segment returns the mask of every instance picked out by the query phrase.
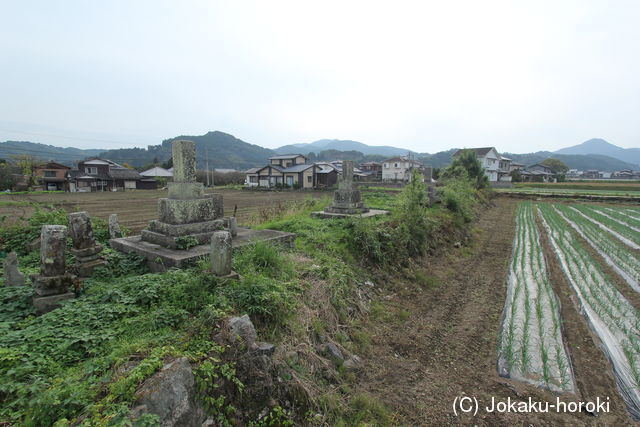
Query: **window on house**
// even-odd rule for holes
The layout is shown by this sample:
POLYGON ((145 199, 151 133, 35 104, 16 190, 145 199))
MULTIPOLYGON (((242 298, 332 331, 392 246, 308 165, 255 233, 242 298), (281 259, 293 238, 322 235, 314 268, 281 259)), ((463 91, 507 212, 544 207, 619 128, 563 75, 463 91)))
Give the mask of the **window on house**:
POLYGON ((398 163, 395 163, 394 166, 396 168, 398 168, 398 163))
POLYGON ((98 174, 98 170, 97 167, 85 167, 85 172, 90 175, 96 175, 98 174))
POLYGON ((44 170, 44 176, 47 177, 51 178, 56 177, 56 172, 54 171, 50 171, 46 170, 45 172, 44 170))
POLYGON ((389 164, 388 163, 384 163, 384 168, 389 168, 389 164))
POLYGON ((249 178, 249 182, 253 183, 257 183, 258 181, 258 176, 250 176, 249 178))
POLYGON ((285 164, 286 167, 291 167, 292 166, 292 162, 286 162, 286 166, 285 164))
POLYGON ((308 183, 312 183, 312 176, 307 176, 307 181, 308 183))

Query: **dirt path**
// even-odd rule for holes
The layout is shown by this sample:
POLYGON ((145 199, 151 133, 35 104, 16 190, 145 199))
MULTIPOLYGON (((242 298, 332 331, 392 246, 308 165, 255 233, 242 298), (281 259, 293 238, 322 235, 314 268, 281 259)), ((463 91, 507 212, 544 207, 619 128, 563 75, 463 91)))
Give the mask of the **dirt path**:
MULTIPOLYGON (((557 395, 538 388, 499 377, 496 371, 496 353, 500 320, 505 298, 507 269, 510 258, 515 227, 515 209, 518 202, 505 198, 497 198, 494 207, 484 210, 478 222, 473 248, 462 248, 424 261, 424 272, 439 282, 438 286, 423 288, 398 280, 386 288, 394 290, 382 300, 392 313, 409 312, 409 316, 388 316, 383 320, 372 320, 365 326, 371 336, 371 347, 366 356, 366 366, 356 381, 355 391, 372 394, 395 412, 397 424, 420 425, 477 424, 481 425, 562 424, 624 424, 630 421, 619 399, 611 406, 612 414, 596 418, 584 413, 572 415, 554 413, 534 414, 502 414, 483 410, 494 399, 502 401, 526 401, 529 396, 535 401, 555 403, 557 395), (481 409, 475 417, 469 415, 455 416, 452 407, 455 398, 463 395, 477 397, 481 409), (389 321, 388 318, 405 320, 389 321)), ((595 359, 594 363, 581 365, 575 369, 582 380, 595 372, 607 374, 607 365, 601 363, 604 356, 591 348, 585 359, 595 359)), ((593 390, 585 393, 585 398, 615 396, 615 384, 605 381, 593 390)), ((590 334, 579 328, 585 324, 578 324, 575 329, 569 325, 574 336, 595 348, 590 334)), ((579 400, 575 395, 561 395, 564 402, 579 400)), ((570 350, 580 351, 580 343, 572 343, 570 350)))

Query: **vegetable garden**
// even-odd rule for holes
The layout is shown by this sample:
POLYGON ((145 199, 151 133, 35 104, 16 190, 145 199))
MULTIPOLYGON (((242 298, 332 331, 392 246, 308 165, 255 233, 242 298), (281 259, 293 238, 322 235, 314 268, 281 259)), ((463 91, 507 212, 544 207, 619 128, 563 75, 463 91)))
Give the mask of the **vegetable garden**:
POLYGON ((544 249, 538 231, 544 231, 551 250, 546 262, 558 265, 575 297, 576 307, 601 343, 601 347, 610 362, 620 392, 632 417, 640 420, 640 313, 618 288, 615 280, 603 265, 609 265, 612 271, 626 282, 633 291, 640 292, 640 230, 637 226, 640 218, 640 210, 626 207, 609 207, 597 205, 539 203, 535 205, 527 202, 519 205, 513 253, 509 272, 498 359, 498 367, 500 375, 540 385, 555 391, 573 391, 574 382, 571 360, 564 350, 559 304, 547 274, 544 249), (536 228, 536 216, 540 226, 536 228), (595 257, 589 248, 595 251, 595 257))

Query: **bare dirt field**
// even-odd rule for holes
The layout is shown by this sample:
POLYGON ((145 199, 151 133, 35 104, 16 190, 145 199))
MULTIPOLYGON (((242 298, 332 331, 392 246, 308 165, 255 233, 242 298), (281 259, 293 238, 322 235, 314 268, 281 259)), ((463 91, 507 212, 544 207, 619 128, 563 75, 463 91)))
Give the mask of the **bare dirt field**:
POLYGON ((476 226, 474 244, 471 248, 462 248, 423 260, 424 272, 432 277, 432 286, 417 287, 402 279, 389 277, 393 292, 383 298, 391 313, 383 319, 372 319, 365 327, 371 338, 371 346, 366 358, 366 367, 358 377, 356 391, 374 395, 396 414, 395 423, 406 425, 629 425, 633 423, 617 390, 611 367, 599 346, 599 339, 592 334, 570 299, 569 289, 556 267, 552 270, 555 292, 561 295, 564 324, 563 333, 575 371, 578 395, 556 393, 498 376, 496 366, 498 338, 506 290, 505 284, 515 227, 515 209, 518 202, 505 198, 496 198, 494 207, 484 210, 476 226), (484 411, 484 407, 490 405, 492 398, 506 402, 508 398, 525 402, 530 396, 534 401, 555 403, 557 396, 565 402, 610 399, 610 413, 595 417, 585 412, 573 414, 546 413, 506 414, 484 411), (480 409, 476 416, 454 416, 453 401, 461 395, 478 398, 480 409))
MULTIPOLYGON (((147 190, 143 191, 115 192, 71 193, 51 193, 15 195, 3 195, 0 199, 0 217, 5 216, 9 222, 18 220, 22 217, 29 217, 36 205, 60 207, 70 212, 77 211, 87 211, 91 216, 107 219, 110 214, 117 213, 121 224, 125 225, 133 232, 138 232, 147 226, 150 220, 157 218, 158 199, 167 196, 167 190, 147 190)), ((274 192, 268 191, 247 191, 222 189, 215 192, 223 194, 225 216, 232 215, 237 206, 238 221, 242 224, 250 220, 255 216, 266 210, 284 207, 288 202, 304 200, 311 197, 316 198, 329 196, 328 192, 313 192, 291 191, 274 192)))

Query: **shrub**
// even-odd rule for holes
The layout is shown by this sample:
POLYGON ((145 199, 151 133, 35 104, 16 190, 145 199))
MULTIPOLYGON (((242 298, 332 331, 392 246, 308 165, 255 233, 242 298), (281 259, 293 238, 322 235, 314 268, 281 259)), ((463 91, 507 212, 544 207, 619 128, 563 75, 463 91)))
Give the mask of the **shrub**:
POLYGON ((469 180, 460 178, 447 180, 446 184, 440 191, 442 202, 447 209, 456 214, 465 222, 470 222, 474 217, 474 208, 476 201, 476 193, 472 185, 469 180))

